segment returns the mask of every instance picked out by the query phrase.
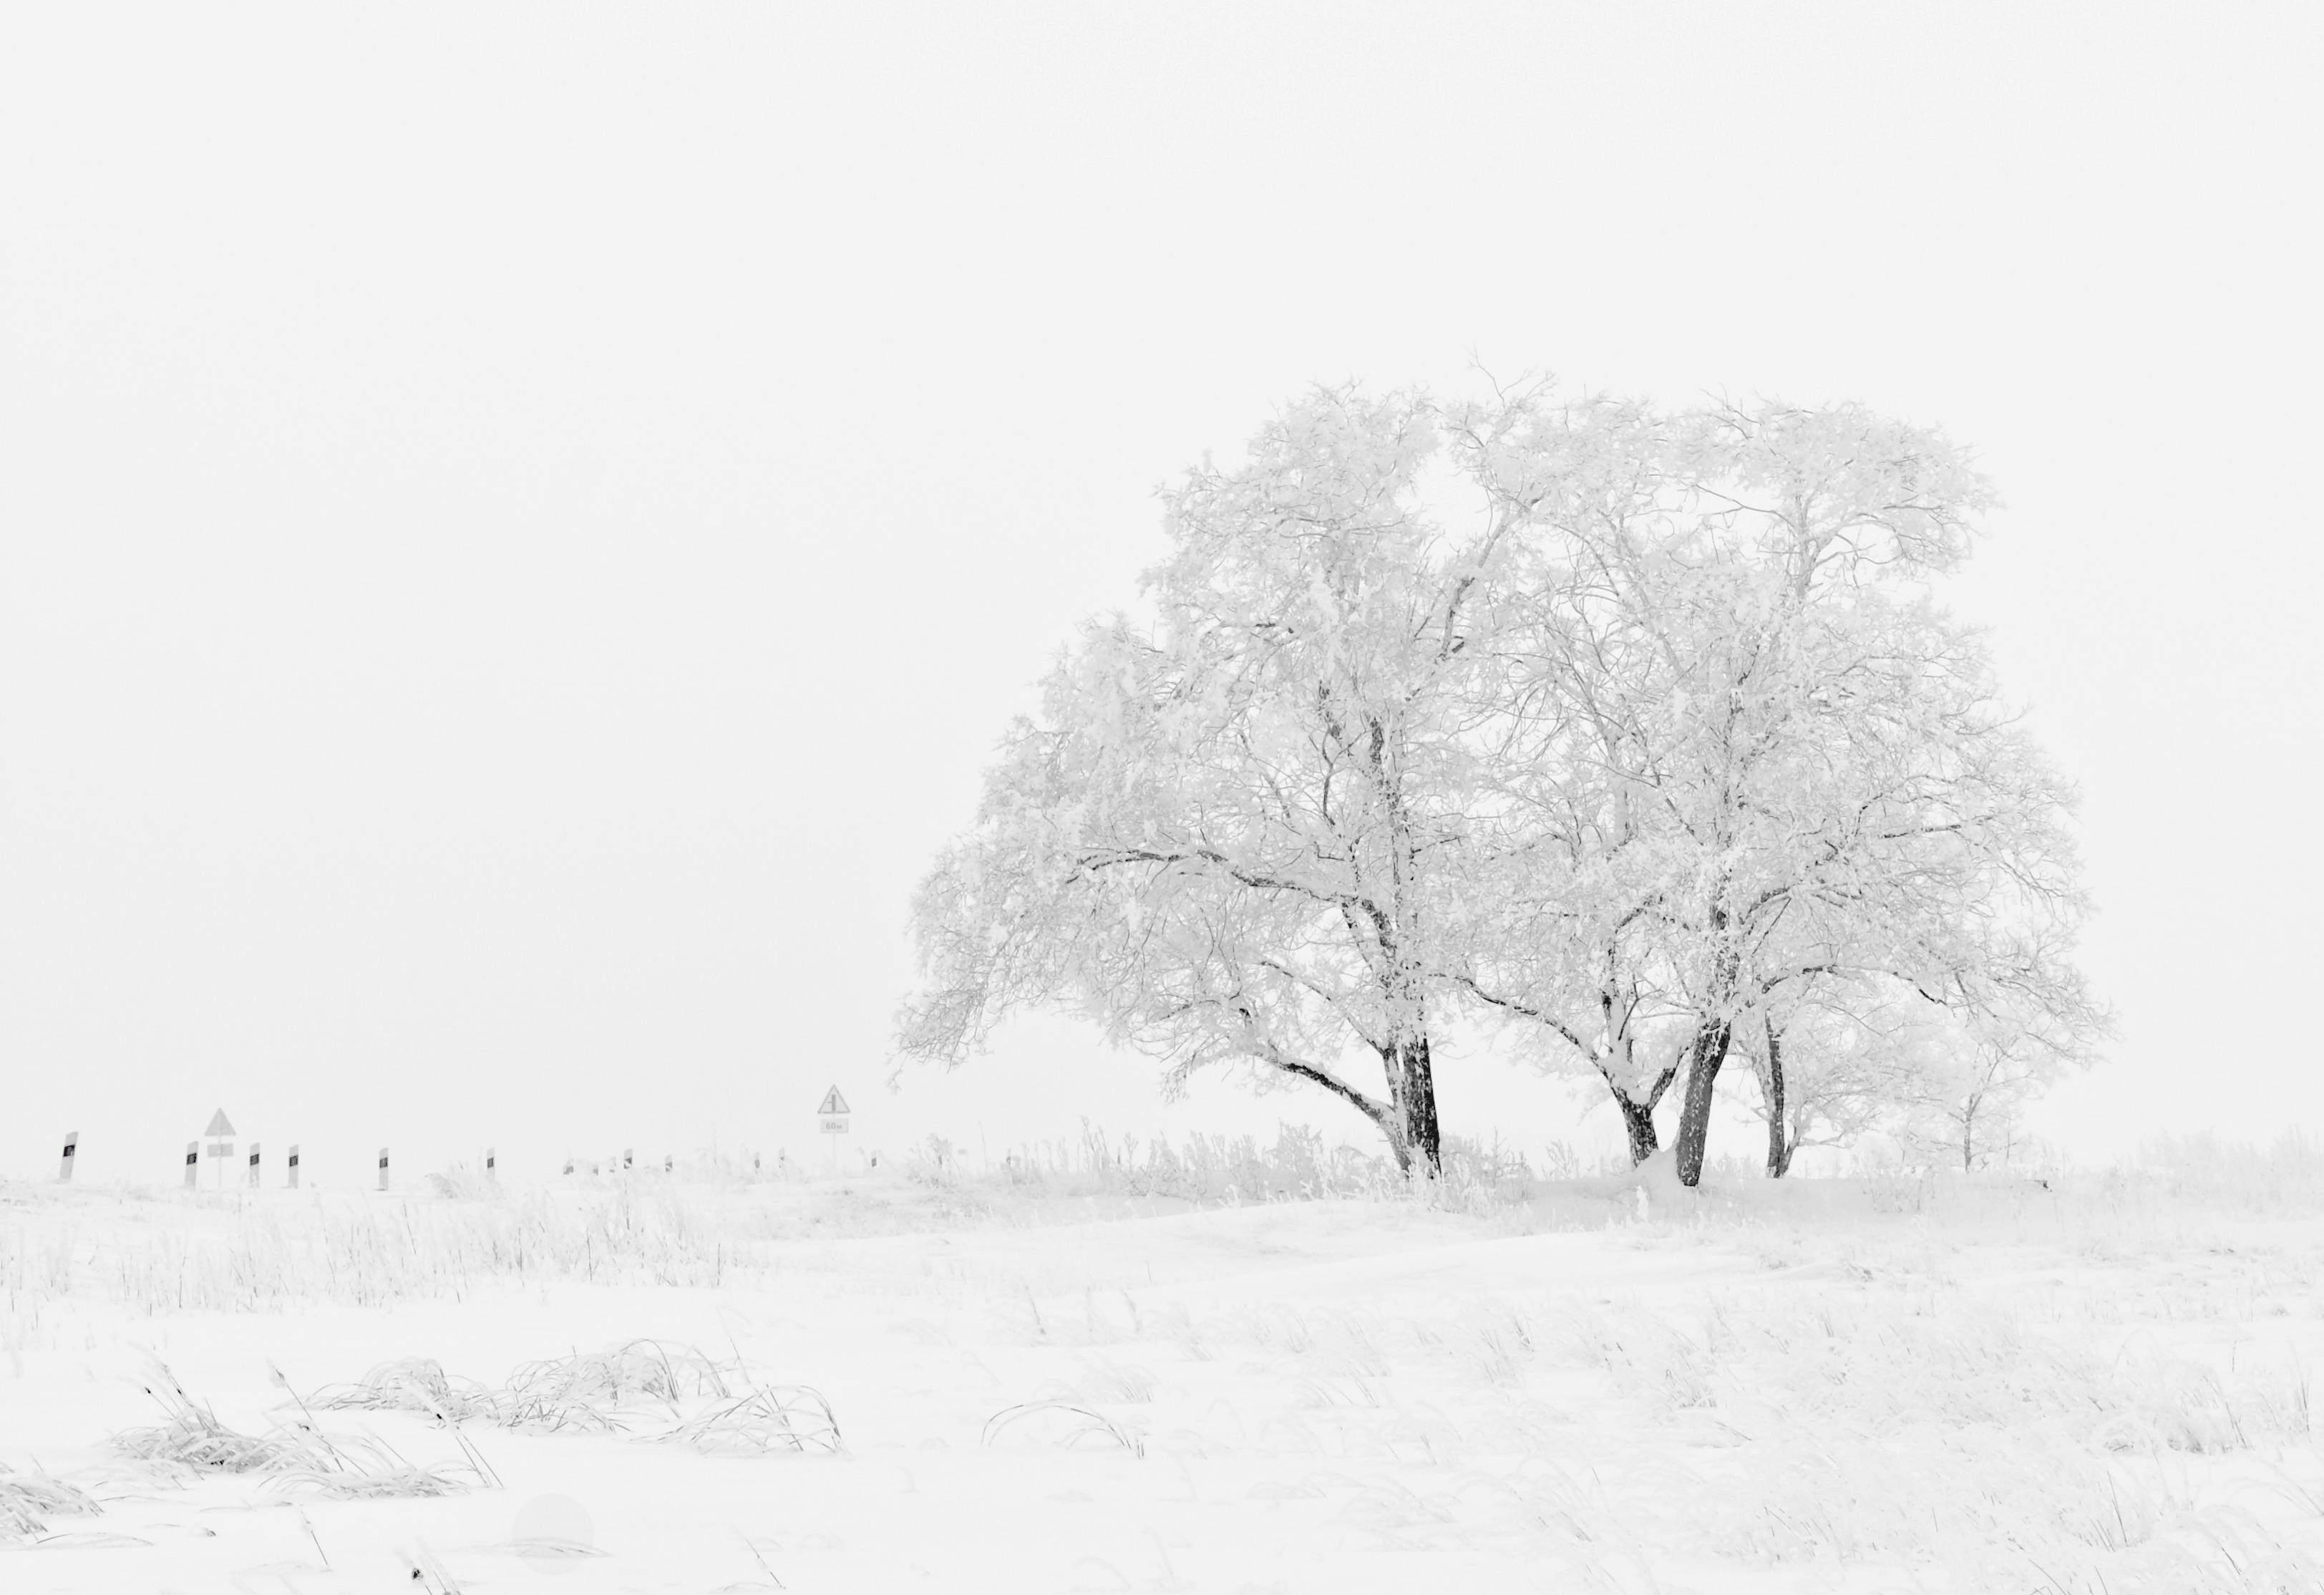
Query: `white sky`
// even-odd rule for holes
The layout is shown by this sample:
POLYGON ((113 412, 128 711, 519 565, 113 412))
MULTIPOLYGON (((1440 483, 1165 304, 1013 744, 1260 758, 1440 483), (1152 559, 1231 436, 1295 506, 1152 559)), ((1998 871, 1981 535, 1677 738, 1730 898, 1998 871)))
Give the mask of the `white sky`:
MULTIPOLYGON (((1151 487, 1316 379, 1456 383, 1471 360, 1683 401, 1705 390, 1866 400, 1977 443, 2010 502, 1958 603, 1987 622, 2040 736, 2084 788, 2093 973, 2124 1020, 2111 1066, 2052 1100, 2042 1128, 2093 1157, 2161 1128, 2324 1126, 2324 1073, 2310 1014, 2324 955, 2317 494, 2324 13, 2312 6, 1067 7, 458 5, 14 8, 0 21, 0 1172, 45 1173, 62 1129, 81 1129, 90 1175, 170 1174, 213 1107, 329 1178, 356 1179, 381 1141, 425 1168, 493 1140, 521 1164, 575 1150, 814 1142, 812 1108, 834 1079, 853 1098, 860 1146, 1056 1136, 1087 1115, 1117 1130, 1269 1126, 1296 1102, 1212 1090, 1165 1114, 1142 1060, 1105 1059, 1070 1025, 1033 1025, 976 1070, 882 1088, 909 883, 970 811, 986 753, 1078 616, 1120 603, 1161 544, 1151 487)), ((1457 1051, 1441 1068, 1451 1127, 1529 1146, 1576 1132, 1571 1093, 1457 1051)))

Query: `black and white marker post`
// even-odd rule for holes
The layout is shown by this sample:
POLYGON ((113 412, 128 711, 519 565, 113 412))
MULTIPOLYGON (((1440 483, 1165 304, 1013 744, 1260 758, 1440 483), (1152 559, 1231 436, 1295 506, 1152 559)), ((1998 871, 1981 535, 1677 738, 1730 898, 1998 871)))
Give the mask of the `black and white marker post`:
POLYGON ((189 1142, 185 1156, 183 1183, 186 1189, 193 1189, 197 1186, 198 1165, 199 1141, 189 1142))
POLYGON ((246 1185, 252 1189, 259 1188, 261 1176, 261 1143, 252 1142, 248 1150, 246 1185))
POLYGON ((70 1184, 73 1176, 78 1143, 78 1130, 69 1132, 63 1142, 59 1183, 70 1184))
POLYGON ((390 1161, 389 1149, 383 1147, 379 1150, 377 1161, 377 1190, 383 1193, 390 1189, 390 1161))
POLYGON ((300 1147, 294 1143, 289 1148, 287 1157, 287 1188, 295 1190, 300 1188, 300 1147))

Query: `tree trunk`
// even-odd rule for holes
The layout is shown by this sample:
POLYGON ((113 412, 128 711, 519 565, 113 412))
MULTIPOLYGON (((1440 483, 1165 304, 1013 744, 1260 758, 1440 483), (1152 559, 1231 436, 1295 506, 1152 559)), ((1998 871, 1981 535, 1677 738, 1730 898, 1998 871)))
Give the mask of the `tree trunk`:
POLYGON ((1658 1139, 1653 1117, 1653 1103, 1642 1104, 1633 1102, 1624 1092, 1614 1090, 1612 1094, 1623 1119, 1628 1139, 1628 1151, 1634 1166, 1643 1164, 1658 1151, 1658 1139))
POLYGON ((1652 1116, 1677 1074, 1679 1065, 1676 1062, 1665 1068, 1655 1079, 1643 1103, 1634 1099, 1600 1062, 1601 1074, 1622 1116, 1628 1141, 1628 1149, 1634 1167, 1643 1164, 1659 1150, 1659 1139, 1652 1116))
POLYGON ((1402 1135, 1408 1151, 1407 1172, 1416 1166, 1429 1178, 1435 1178, 1441 1168, 1441 1133, 1434 1093, 1431 1049, 1425 1035, 1399 1045, 1391 1066, 1397 1070, 1402 1135))
POLYGON ((1794 1150, 1787 1128, 1785 1083, 1782 1062, 1780 1034, 1770 1024, 1766 1034, 1768 1142, 1767 1172, 1770 1178, 1782 1178, 1787 1174, 1794 1150))
POLYGON ((1690 1187, 1698 1186, 1703 1163, 1716 1077, 1728 1052, 1732 1032, 1732 1020, 1721 1019, 1700 1027, 1691 1046, 1685 1091, 1675 1149, 1676 1169, 1681 1185, 1690 1187))
POLYGON ((1430 1046, 1425 1036, 1377 1047, 1388 1078, 1388 1100, 1375 1118, 1389 1142, 1400 1172, 1408 1175, 1418 1171, 1434 1179, 1441 1168, 1440 1129, 1434 1093, 1430 1046))

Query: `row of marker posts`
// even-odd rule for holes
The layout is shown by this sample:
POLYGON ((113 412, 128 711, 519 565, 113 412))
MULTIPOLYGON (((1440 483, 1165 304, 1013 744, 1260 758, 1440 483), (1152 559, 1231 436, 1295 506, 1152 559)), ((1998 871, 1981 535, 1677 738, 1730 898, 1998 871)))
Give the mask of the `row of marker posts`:
MULTIPOLYGON (((198 1188, 201 1143, 198 1140, 188 1143, 184 1166, 184 1187, 189 1189, 198 1188)), ((251 1142, 247 1149, 245 1184, 251 1189, 261 1185, 262 1143, 251 1142)), ((300 1179, 300 1148, 295 1142, 289 1148, 286 1159, 287 1188, 299 1189, 300 1179)), ((225 1184, 223 1166, 232 1156, 232 1142, 212 1142, 211 1159, 220 1171, 219 1185, 222 1189, 225 1184)), ((381 1163, 383 1191, 385 1187, 386 1155, 383 1148, 381 1163)), ((64 1178, 69 1179, 69 1163, 64 1178)))
MULTIPOLYGON (((188 1143, 184 1160, 183 1188, 198 1189, 203 1142, 198 1139, 188 1143)), ((71 1184, 75 1169, 78 1138, 77 1129, 67 1133, 61 1150, 59 1184, 71 1184)), ((247 1147, 245 1185, 253 1190, 260 1187, 262 1181, 262 1143, 254 1141, 247 1147)), ((300 1148, 295 1143, 289 1148, 286 1162, 286 1188, 300 1188, 300 1148)), ((233 1156, 233 1142, 219 1140, 210 1143, 210 1155, 214 1165, 219 1166, 219 1187, 225 1186, 223 1163, 233 1156)), ((391 1158, 389 1148, 381 1148, 377 1158, 377 1189, 383 1193, 391 1188, 391 1158)), ((484 1157, 486 1178, 496 1179, 496 1150, 488 1147, 484 1157)))
MULTIPOLYGON (((634 1148, 623 1148, 617 1165, 610 1158, 604 1166, 594 1161, 566 1157, 563 1173, 570 1177, 580 1168, 594 1176, 609 1166, 626 1173, 634 1169, 634 1148)), ((184 1158, 183 1185, 187 1189, 198 1189, 202 1141, 189 1141, 184 1158)), ((69 1184, 73 1178, 78 1139, 77 1130, 68 1132, 62 1147, 59 1184, 69 1184)), ((251 1142, 247 1150, 245 1185, 254 1190, 261 1185, 262 1143, 251 1142)), ((300 1184, 300 1148, 296 1142, 289 1148, 286 1162, 286 1188, 298 1189, 300 1184)), ((223 1163, 233 1156, 233 1142, 217 1139, 209 1144, 212 1163, 220 1166, 219 1188, 225 1187, 223 1163)), ((381 1148, 377 1158, 377 1190, 386 1193, 391 1187, 391 1149, 381 1148)), ((484 1149, 485 1177, 496 1181, 496 1148, 484 1149)), ((825 1120, 825 1130, 844 1133, 844 1118, 825 1120)), ((664 1174, 675 1174, 675 1154, 665 1153, 664 1174)), ((760 1168, 760 1157, 752 1155, 753 1170, 760 1168)))
MULTIPOLYGON (((563 1165, 563 1174, 568 1177, 581 1172, 595 1176, 606 1171, 622 1172, 633 1172, 635 1167, 634 1148, 624 1148, 617 1159, 609 1158, 601 1163, 596 1160, 578 1158, 567 1155, 563 1165)), ((667 1175, 675 1175, 675 1153, 665 1153, 663 1172, 667 1175)), ((753 1168, 759 1167, 758 1157, 753 1154, 753 1168)))
MULTIPOLYGON (((634 1166, 634 1148, 624 1148, 617 1159, 608 1157, 603 1165, 595 1160, 576 1158, 568 1155, 564 1162, 563 1173, 569 1177, 581 1169, 593 1176, 609 1169, 620 1172, 632 1172, 634 1166)), ((674 1155, 665 1155, 665 1172, 674 1172, 674 1155)))
MULTIPOLYGON (((221 1109, 205 1133, 211 1138, 210 1155, 214 1164, 220 1166, 219 1186, 224 1187, 223 1163, 232 1156, 234 1129, 221 1109)), ((823 1131, 827 1134, 845 1134, 849 1108, 835 1085, 820 1107, 823 1131)), ((68 1132, 62 1148, 59 1183, 69 1184, 73 1176, 78 1144, 78 1130, 68 1132)), ((198 1188, 201 1140, 189 1141, 185 1156, 184 1187, 198 1188)), ((254 1141, 248 1148, 246 1184, 250 1189, 261 1185, 261 1144, 254 1141)), ((391 1160, 389 1148, 380 1148, 377 1160, 377 1190, 386 1193, 391 1187, 391 1160)), ((300 1188, 300 1148, 292 1143, 287 1156, 287 1188, 300 1188)), ((484 1157, 485 1177, 496 1180, 496 1149, 487 1147, 484 1157)), ((623 1148, 618 1167, 624 1172, 633 1169, 633 1148, 623 1148)), ((567 1176, 575 1175, 579 1161, 568 1156, 563 1169, 567 1176)), ((674 1154, 665 1154, 664 1173, 674 1174, 674 1154)), ((591 1175, 600 1171, 594 1161, 587 1166, 591 1175)))
MULTIPOLYGON (((604 1165, 567 1157, 563 1173, 570 1177, 580 1168, 594 1176, 610 1166, 627 1173, 634 1169, 634 1148, 623 1148, 616 1166, 611 1158, 604 1165)), ((198 1189, 202 1142, 198 1139, 188 1143, 184 1161, 183 1186, 187 1189, 198 1189)), ((73 1178, 78 1139, 77 1130, 68 1132, 62 1147, 59 1184, 69 1184, 73 1178)), ((251 1142, 247 1150, 245 1185, 254 1190, 261 1185, 262 1143, 251 1142)), ((295 1143, 289 1148, 286 1162, 286 1188, 298 1189, 300 1184, 300 1148, 295 1143)), ((233 1156, 233 1142, 220 1139, 210 1142, 210 1157, 214 1166, 220 1166, 219 1189, 225 1187, 223 1164, 233 1156)), ((381 1148, 377 1158, 377 1189, 383 1193, 391 1189, 391 1149, 381 1148)), ((487 1178, 497 1181, 495 1148, 484 1149, 484 1172, 487 1178)), ((825 1130, 844 1133, 845 1120, 843 1117, 835 1121, 825 1119, 825 1130)), ((675 1174, 675 1154, 665 1153, 664 1174, 675 1174)), ((752 1159, 754 1171, 761 1164, 756 1153, 752 1159)))
MULTIPOLYGON (((385 1192, 392 1188, 391 1149, 383 1147, 378 1150, 376 1164, 377 1191, 385 1192)), ((248 1149, 246 1185, 254 1189, 261 1185, 262 1144, 253 1141, 248 1149)), ((197 1187, 200 1143, 189 1142, 186 1153, 184 1184, 189 1190, 197 1187)), ((299 1189, 300 1181, 300 1149, 295 1143, 288 1149, 286 1188, 299 1189)), ((484 1159, 486 1177, 496 1180, 496 1150, 488 1147, 484 1159)), ((230 1157, 230 1143, 215 1143, 212 1148, 214 1160, 230 1157)), ((69 1180, 74 1139, 68 1139, 64 1179, 69 1180)))
MULTIPOLYGON (((69 1184, 73 1178, 78 1145, 78 1130, 67 1133, 62 1148, 59 1184, 69 1184)), ((189 1141, 185 1154, 183 1184, 186 1189, 198 1189, 201 1141, 189 1141)), ((261 1185, 262 1143, 250 1143, 246 1161, 246 1185, 251 1189, 261 1185)), ((294 1142, 286 1155, 287 1189, 300 1187, 300 1148, 294 1142)), ((377 1189, 383 1192, 391 1188, 391 1149, 381 1148, 377 1158, 377 1189)), ((220 1140, 210 1144, 213 1164, 222 1163, 232 1155, 232 1142, 220 1140)), ((495 1148, 484 1149, 484 1173, 488 1179, 497 1180, 495 1148)), ((633 1149, 624 1148, 619 1165, 624 1172, 633 1167, 633 1149)), ((665 1154, 665 1174, 674 1173, 674 1154, 665 1154)), ((575 1174, 576 1160, 567 1157, 564 1171, 567 1176, 575 1174)), ((590 1173, 597 1172, 596 1165, 590 1165, 590 1173)))

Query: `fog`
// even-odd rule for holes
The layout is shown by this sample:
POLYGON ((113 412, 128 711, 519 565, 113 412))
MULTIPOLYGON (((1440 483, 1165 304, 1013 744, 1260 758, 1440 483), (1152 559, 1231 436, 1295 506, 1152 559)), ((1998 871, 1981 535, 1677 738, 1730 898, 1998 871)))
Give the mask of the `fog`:
MULTIPOLYGON (((1985 622, 2035 733, 2083 788, 2092 979, 2122 1017, 2109 1064, 2044 1104, 2041 1132, 2092 1157, 2162 1129, 2324 1125, 2302 1001, 2324 946, 2314 789, 2324 649, 2310 613, 2324 565, 2306 469, 2319 430, 2315 12, 1939 11, 1287 7, 796 9, 733 5, 577 12, 567 7, 19 11, 0 30, 0 1040, 12 1088, 0 1170, 31 1173, 78 1127, 90 1176, 164 1177, 212 1110, 349 1182, 384 1141, 423 1167, 497 1143, 508 1159, 742 1143, 813 1152, 815 1102, 840 1083, 862 1148, 1114 1130, 1258 1128, 1333 1106, 1210 1083, 1166 1110, 1152 1067, 1063 1020, 1026 1026, 976 1069, 885 1085, 910 883, 973 810, 982 761, 1080 616, 1124 604, 1162 545, 1152 488, 1318 380, 1458 386, 1546 370, 1581 387, 1861 400, 1977 443, 2009 502, 1955 602, 1985 622)), ((1590 1133, 1572 1092, 1474 1054, 1439 1065, 1449 1127, 1526 1142, 1590 1133)))

